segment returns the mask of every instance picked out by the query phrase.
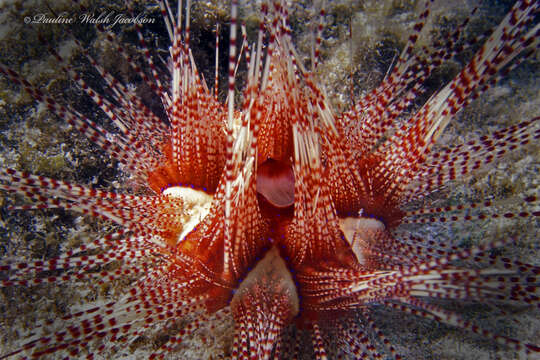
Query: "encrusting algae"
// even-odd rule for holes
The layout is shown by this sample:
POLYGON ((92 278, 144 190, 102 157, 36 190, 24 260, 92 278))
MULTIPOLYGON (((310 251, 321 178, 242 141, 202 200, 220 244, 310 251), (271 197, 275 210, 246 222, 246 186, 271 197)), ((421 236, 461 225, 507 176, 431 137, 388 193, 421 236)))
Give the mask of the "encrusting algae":
POLYGON ((129 16, 145 11, 157 24, 113 27, 21 23, 25 16, 35 16, 36 7, 15 3, 3 5, 4 28, 4 53, 0 59, 1 135, 2 242, 0 278, 3 330, 1 357, 261 358, 533 358, 538 352, 538 145, 538 4, 530 1, 472 11, 447 7, 439 2, 329 2, 310 6, 280 3, 238 4, 228 6, 204 2, 177 4, 80 5, 72 2, 51 9, 37 2, 39 11, 71 15, 109 10, 129 16), (214 79, 215 61, 222 67, 214 79), (170 36, 170 45, 159 35, 170 36))

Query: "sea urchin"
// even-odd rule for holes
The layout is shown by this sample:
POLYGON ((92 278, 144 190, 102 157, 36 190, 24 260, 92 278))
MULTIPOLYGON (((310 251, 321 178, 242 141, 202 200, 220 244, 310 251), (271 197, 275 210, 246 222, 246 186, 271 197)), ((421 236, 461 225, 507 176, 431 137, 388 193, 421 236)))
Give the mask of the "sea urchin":
POLYGON ((525 193, 505 200, 435 206, 430 198, 434 192, 539 139, 538 117, 443 147, 436 146, 445 129, 461 110, 497 82, 501 75, 535 53, 540 35, 537 1, 519 0, 461 71, 453 79, 428 98, 425 83, 441 64, 476 44, 461 42, 466 21, 434 49, 417 46, 432 3, 427 1, 403 51, 379 86, 356 99, 350 109, 337 115, 320 81, 318 70, 322 25, 318 28, 310 64, 305 63, 293 45, 287 5, 283 1, 262 2, 260 27, 254 44, 238 37, 237 2, 231 1, 227 95, 221 102, 216 85, 212 91, 198 70, 190 46, 190 2, 175 15, 166 1, 159 3, 172 44, 169 50, 170 85, 166 85, 138 25, 138 36, 149 70, 142 69, 106 28, 98 27, 163 105, 157 112, 95 61, 90 52, 77 42, 80 50, 107 86, 99 92, 54 49, 49 49, 61 67, 95 103, 111 124, 97 123, 80 111, 53 98, 12 70, 0 64, 1 73, 111 156, 129 176, 130 187, 123 192, 111 192, 7 168, 0 170, 0 189, 25 196, 29 202, 9 205, 13 210, 64 209, 96 217, 118 225, 113 231, 50 259, 2 261, 0 287, 34 287, 44 283, 105 282, 130 279, 122 294, 59 318, 38 322, 21 345, 2 354, 2 358, 23 354, 35 358, 54 353, 93 357, 101 353, 108 357, 150 330, 166 334, 152 350, 151 359, 175 351, 182 339, 210 319, 234 317, 234 335, 229 353, 232 358, 298 358, 304 351, 318 358, 403 358, 375 323, 379 308, 388 308, 475 333, 524 358, 540 351, 539 346, 488 330, 445 305, 460 302, 523 306, 538 311, 539 266, 501 255, 496 249, 513 243, 511 236, 461 247, 424 230, 431 225, 518 218, 532 223, 537 215, 537 194, 525 193), (246 67, 241 97, 236 90, 239 64, 246 67), (312 345, 310 350, 299 350, 307 337, 312 345))

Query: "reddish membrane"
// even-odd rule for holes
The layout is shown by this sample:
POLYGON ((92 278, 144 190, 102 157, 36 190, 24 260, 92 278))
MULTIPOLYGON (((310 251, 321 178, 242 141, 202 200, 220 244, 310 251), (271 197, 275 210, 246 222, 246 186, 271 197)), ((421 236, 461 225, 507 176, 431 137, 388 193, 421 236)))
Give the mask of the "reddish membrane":
MULTIPOLYGON (((52 259, 1 264, 3 287, 82 281, 103 283, 131 278, 124 295, 55 320, 40 321, 23 344, 4 353, 0 359, 23 354, 36 359, 53 352, 91 358, 125 352, 124 342, 131 343, 152 330, 168 336, 158 337, 151 358, 161 357, 182 347, 179 343, 206 322, 232 315, 235 325, 230 357, 242 359, 297 358, 306 334, 314 358, 402 358, 374 321, 373 309, 383 307, 465 330, 500 344, 502 349, 526 357, 534 356, 539 346, 485 329, 434 301, 522 305, 535 311, 539 307, 538 284, 539 267, 498 255, 492 249, 512 244, 512 238, 463 248, 433 239, 423 239, 399 225, 410 224, 486 221, 500 217, 528 219, 538 216, 536 194, 501 202, 470 203, 442 208, 430 207, 429 195, 513 151, 519 151, 540 137, 538 117, 433 152, 435 143, 458 112, 500 78, 496 75, 533 54, 540 37, 538 26, 534 25, 538 3, 520 0, 456 77, 428 98, 423 84, 440 64, 463 50, 459 44, 466 21, 438 49, 415 49, 432 4, 428 0, 403 51, 379 86, 355 101, 354 107, 337 116, 318 81, 316 71, 306 70, 293 45, 286 4, 279 1, 261 4, 262 19, 255 44, 237 40, 237 4, 232 1, 227 100, 222 104, 199 75, 189 47, 189 16, 175 18, 167 2, 160 3, 171 42, 172 83, 164 87, 139 29, 139 37, 151 77, 126 55, 128 63, 162 102, 166 121, 157 117, 128 88, 99 66, 88 52, 80 48, 107 85, 112 102, 100 95, 51 48, 56 60, 119 130, 114 135, 77 111, 54 100, 13 71, 0 65, 0 72, 110 155, 130 175, 138 194, 109 192, 4 168, 0 173, 0 190, 26 195, 30 202, 13 210, 63 208, 116 223, 120 229, 52 259), (243 61, 247 67, 241 105, 236 105, 236 68, 243 61), (421 209, 405 210, 421 200, 428 204, 421 209), (426 103, 417 106, 422 95, 426 103)), ((312 70, 317 68, 322 23, 313 49, 312 70)), ((107 37, 122 56, 125 50, 110 32, 107 37)))
POLYGON ((257 176, 257 192, 263 196, 271 204, 277 208, 285 208, 294 204, 294 174, 291 166, 285 163, 271 159, 268 159, 258 167, 257 176))

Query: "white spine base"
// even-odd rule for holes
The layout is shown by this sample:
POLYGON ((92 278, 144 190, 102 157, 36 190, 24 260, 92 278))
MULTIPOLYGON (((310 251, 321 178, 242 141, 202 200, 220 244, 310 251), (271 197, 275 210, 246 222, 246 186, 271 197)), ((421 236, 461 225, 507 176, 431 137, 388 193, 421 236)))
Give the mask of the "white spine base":
POLYGON ((174 186, 168 188, 163 191, 163 194, 175 198, 181 198, 185 205, 185 212, 186 210, 188 220, 184 223, 182 231, 178 238, 177 243, 181 242, 189 232, 193 230, 197 224, 199 224, 209 212, 213 200, 213 196, 201 191, 186 187, 174 186))
POLYGON ((339 218, 339 226, 357 259, 360 264, 365 264, 365 258, 362 251, 367 247, 377 234, 385 231, 385 225, 381 222, 372 218, 356 217, 339 218))

